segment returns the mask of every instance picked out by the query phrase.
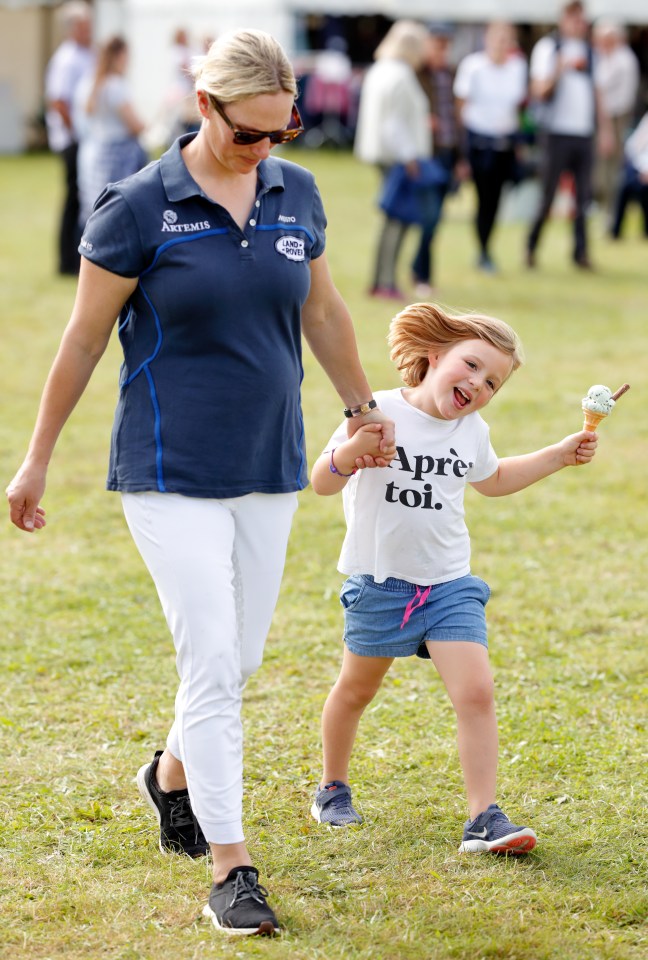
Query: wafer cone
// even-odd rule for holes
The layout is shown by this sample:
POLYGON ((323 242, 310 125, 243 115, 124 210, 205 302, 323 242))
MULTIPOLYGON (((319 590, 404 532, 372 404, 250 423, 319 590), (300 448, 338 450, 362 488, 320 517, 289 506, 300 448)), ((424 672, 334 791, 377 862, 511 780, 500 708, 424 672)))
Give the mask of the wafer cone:
POLYGON ((599 423, 609 415, 605 413, 594 412, 588 409, 583 405, 583 411, 584 417, 583 430, 592 432, 596 432, 596 429, 599 423))

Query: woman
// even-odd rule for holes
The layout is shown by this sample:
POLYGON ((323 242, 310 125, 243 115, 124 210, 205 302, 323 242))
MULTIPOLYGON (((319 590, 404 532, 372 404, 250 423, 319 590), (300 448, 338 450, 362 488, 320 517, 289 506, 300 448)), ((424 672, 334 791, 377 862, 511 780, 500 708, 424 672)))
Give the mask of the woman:
POLYGON ((280 45, 264 32, 247 30, 220 37, 196 70, 196 100, 203 121, 198 133, 184 135, 156 163, 101 195, 81 241, 82 265, 74 309, 48 380, 28 456, 8 489, 12 521, 25 531, 43 528, 46 468, 59 433, 83 391, 108 342, 117 315, 125 358, 111 449, 108 488, 121 491, 127 522, 154 580, 175 642, 180 679, 175 719, 164 750, 138 772, 139 789, 160 822, 160 848, 199 856, 212 850, 214 884, 205 910, 218 928, 230 933, 272 933, 278 927, 243 838, 241 693, 247 679, 259 665, 277 596, 297 493, 307 482, 300 400, 302 328, 312 350, 345 403, 351 433, 371 419, 383 424, 386 464, 393 454, 393 425, 377 411, 358 357, 350 316, 331 279, 324 251, 324 213, 312 175, 300 166, 269 156, 274 144, 292 141, 301 131, 293 71, 280 45))
POLYGON ((128 85, 125 76, 128 64, 128 46, 122 37, 114 37, 105 43, 99 51, 95 73, 79 92, 77 116, 82 135, 79 156, 80 221, 83 228, 95 201, 106 185, 120 180, 140 170, 147 163, 148 157, 137 139, 145 127, 132 106, 128 85))
POLYGON ((479 244, 478 269, 493 274, 496 268, 490 254, 489 244, 495 223, 503 185, 515 177, 515 158, 516 138, 519 128, 519 108, 526 97, 527 85, 527 64, 515 47, 515 36, 511 24, 493 21, 486 30, 484 50, 469 55, 460 62, 455 79, 454 90, 467 140, 467 153, 477 194, 476 228, 479 244))
MULTIPOLYGON (((395 22, 374 53, 375 63, 367 72, 362 86, 354 150, 360 160, 378 165, 384 180, 396 164, 404 164, 409 177, 415 178, 419 171, 417 161, 430 158, 432 146, 430 114, 428 101, 418 81, 416 72, 424 63, 428 33, 422 25, 408 20, 395 22)), ((403 295, 397 286, 396 275, 397 262, 408 224, 389 215, 385 215, 378 246, 370 295, 390 299, 402 299, 403 295)))

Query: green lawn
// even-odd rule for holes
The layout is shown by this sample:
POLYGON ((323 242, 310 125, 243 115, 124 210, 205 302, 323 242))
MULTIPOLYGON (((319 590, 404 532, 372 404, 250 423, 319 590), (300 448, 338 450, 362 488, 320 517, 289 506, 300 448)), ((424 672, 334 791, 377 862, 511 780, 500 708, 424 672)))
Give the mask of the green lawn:
MULTIPOLYGON (((302 493, 284 583, 262 670, 247 686, 246 827, 250 845, 286 929, 280 940, 223 941, 199 915, 210 884, 207 865, 159 855, 152 819, 138 797, 133 774, 164 738, 172 714, 175 680, 172 649, 152 585, 125 529, 118 498, 103 489, 120 351, 113 342, 56 449, 47 494, 48 528, 32 537, 0 524, 0 664, 4 693, 0 711, 3 777, 0 798, 0 957, 4 960, 67 960, 235 957, 371 960, 510 958, 520 960, 639 960, 647 949, 646 769, 646 577, 648 545, 646 386, 646 252, 634 213, 625 242, 609 244, 595 218, 590 227, 599 275, 576 274, 569 265, 569 225, 552 222, 543 240, 536 274, 522 271, 523 224, 501 224, 493 250, 503 272, 492 278, 475 273, 469 192, 452 201, 438 239, 438 283, 444 304, 499 315, 519 330, 528 359, 486 413, 499 455, 529 451, 581 428, 580 398, 593 382, 633 386, 602 429, 599 453, 591 467, 564 472, 512 498, 492 501, 467 493, 467 514, 473 542, 473 570, 491 583, 490 636, 501 732, 500 800, 512 817, 535 827, 539 847, 524 860, 461 856, 456 852, 466 811, 455 747, 453 711, 431 666, 418 660, 397 663, 362 723, 353 770, 355 794, 367 822, 360 828, 336 833, 317 827, 307 811, 319 770, 319 714, 341 654, 337 559, 343 528, 340 500, 302 493)), ((38 396, 73 299, 74 282, 54 276, 53 238, 60 190, 58 164, 49 157, 0 158, 2 312, 0 316, 0 476, 4 487, 20 462, 33 424, 38 396)), ((397 385, 384 343, 392 307, 365 297, 377 224, 374 173, 346 156, 293 152, 317 174, 329 218, 329 255, 334 276, 353 313, 365 366, 375 388, 397 385)), ((304 401, 311 461, 340 418, 340 402, 311 358, 307 356, 304 401)))

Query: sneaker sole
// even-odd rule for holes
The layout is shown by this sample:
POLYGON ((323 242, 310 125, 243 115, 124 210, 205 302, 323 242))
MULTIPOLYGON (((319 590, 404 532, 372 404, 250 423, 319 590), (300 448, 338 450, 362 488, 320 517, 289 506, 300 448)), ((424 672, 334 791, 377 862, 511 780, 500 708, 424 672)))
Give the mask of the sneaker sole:
POLYGON ((473 853, 499 853, 524 854, 530 851, 536 846, 537 838, 533 830, 527 828, 517 833, 508 835, 493 841, 488 841, 477 839, 463 841, 458 849, 460 853, 468 852, 473 853))
POLYGON ((310 812, 312 816, 318 823, 338 829, 359 825, 364 821, 353 821, 349 822, 335 823, 328 821, 323 821, 321 818, 321 811, 315 802, 313 802, 310 812))
MULTIPOLYGON (((155 815, 159 827, 161 827, 161 818, 160 813, 148 789, 146 782, 146 775, 150 768, 151 764, 149 763, 143 765, 137 772, 136 780, 140 795, 151 809, 155 815)), ((161 834, 158 842, 158 846, 161 853, 167 855, 173 852, 162 845, 161 834)))
POLYGON ((258 928, 235 928, 224 926, 220 924, 217 916, 207 903, 202 912, 204 917, 210 919, 217 930, 231 936, 247 936, 251 935, 270 936, 280 933, 280 929, 269 920, 262 921, 258 928))

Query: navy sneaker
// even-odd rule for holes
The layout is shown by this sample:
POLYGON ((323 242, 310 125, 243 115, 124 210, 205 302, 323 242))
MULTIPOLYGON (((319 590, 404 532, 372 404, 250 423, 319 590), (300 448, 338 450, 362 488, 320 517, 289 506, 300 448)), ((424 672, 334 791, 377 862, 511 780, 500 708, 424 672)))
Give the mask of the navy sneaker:
POLYGON ((224 882, 212 886, 208 902, 203 909, 203 915, 211 919, 216 928, 230 935, 273 935, 280 930, 275 914, 266 902, 268 891, 258 883, 258 871, 249 865, 232 868, 224 882))
POLYGON ((159 847, 162 853, 172 852, 183 853, 193 858, 205 857, 209 852, 209 845, 193 813, 187 789, 163 792, 157 784, 156 773, 162 751, 156 751, 153 762, 142 766, 137 773, 137 782, 140 794, 154 812, 160 825, 159 847))
POLYGON ((481 813, 472 821, 467 821, 464 827, 462 842, 459 848, 459 852, 483 852, 521 854, 528 852, 536 846, 536 834, 530 828, 513 825, 497 804, 491 804, 485 811, 481 813))
POLYGON ((337 827, 341 827, 363 822, 362 818, 355 810, 352 804, 350 786, 340 781, 331 781, 322 788, 317 790, 311 809, 311 814, 318 822, 337 827))

